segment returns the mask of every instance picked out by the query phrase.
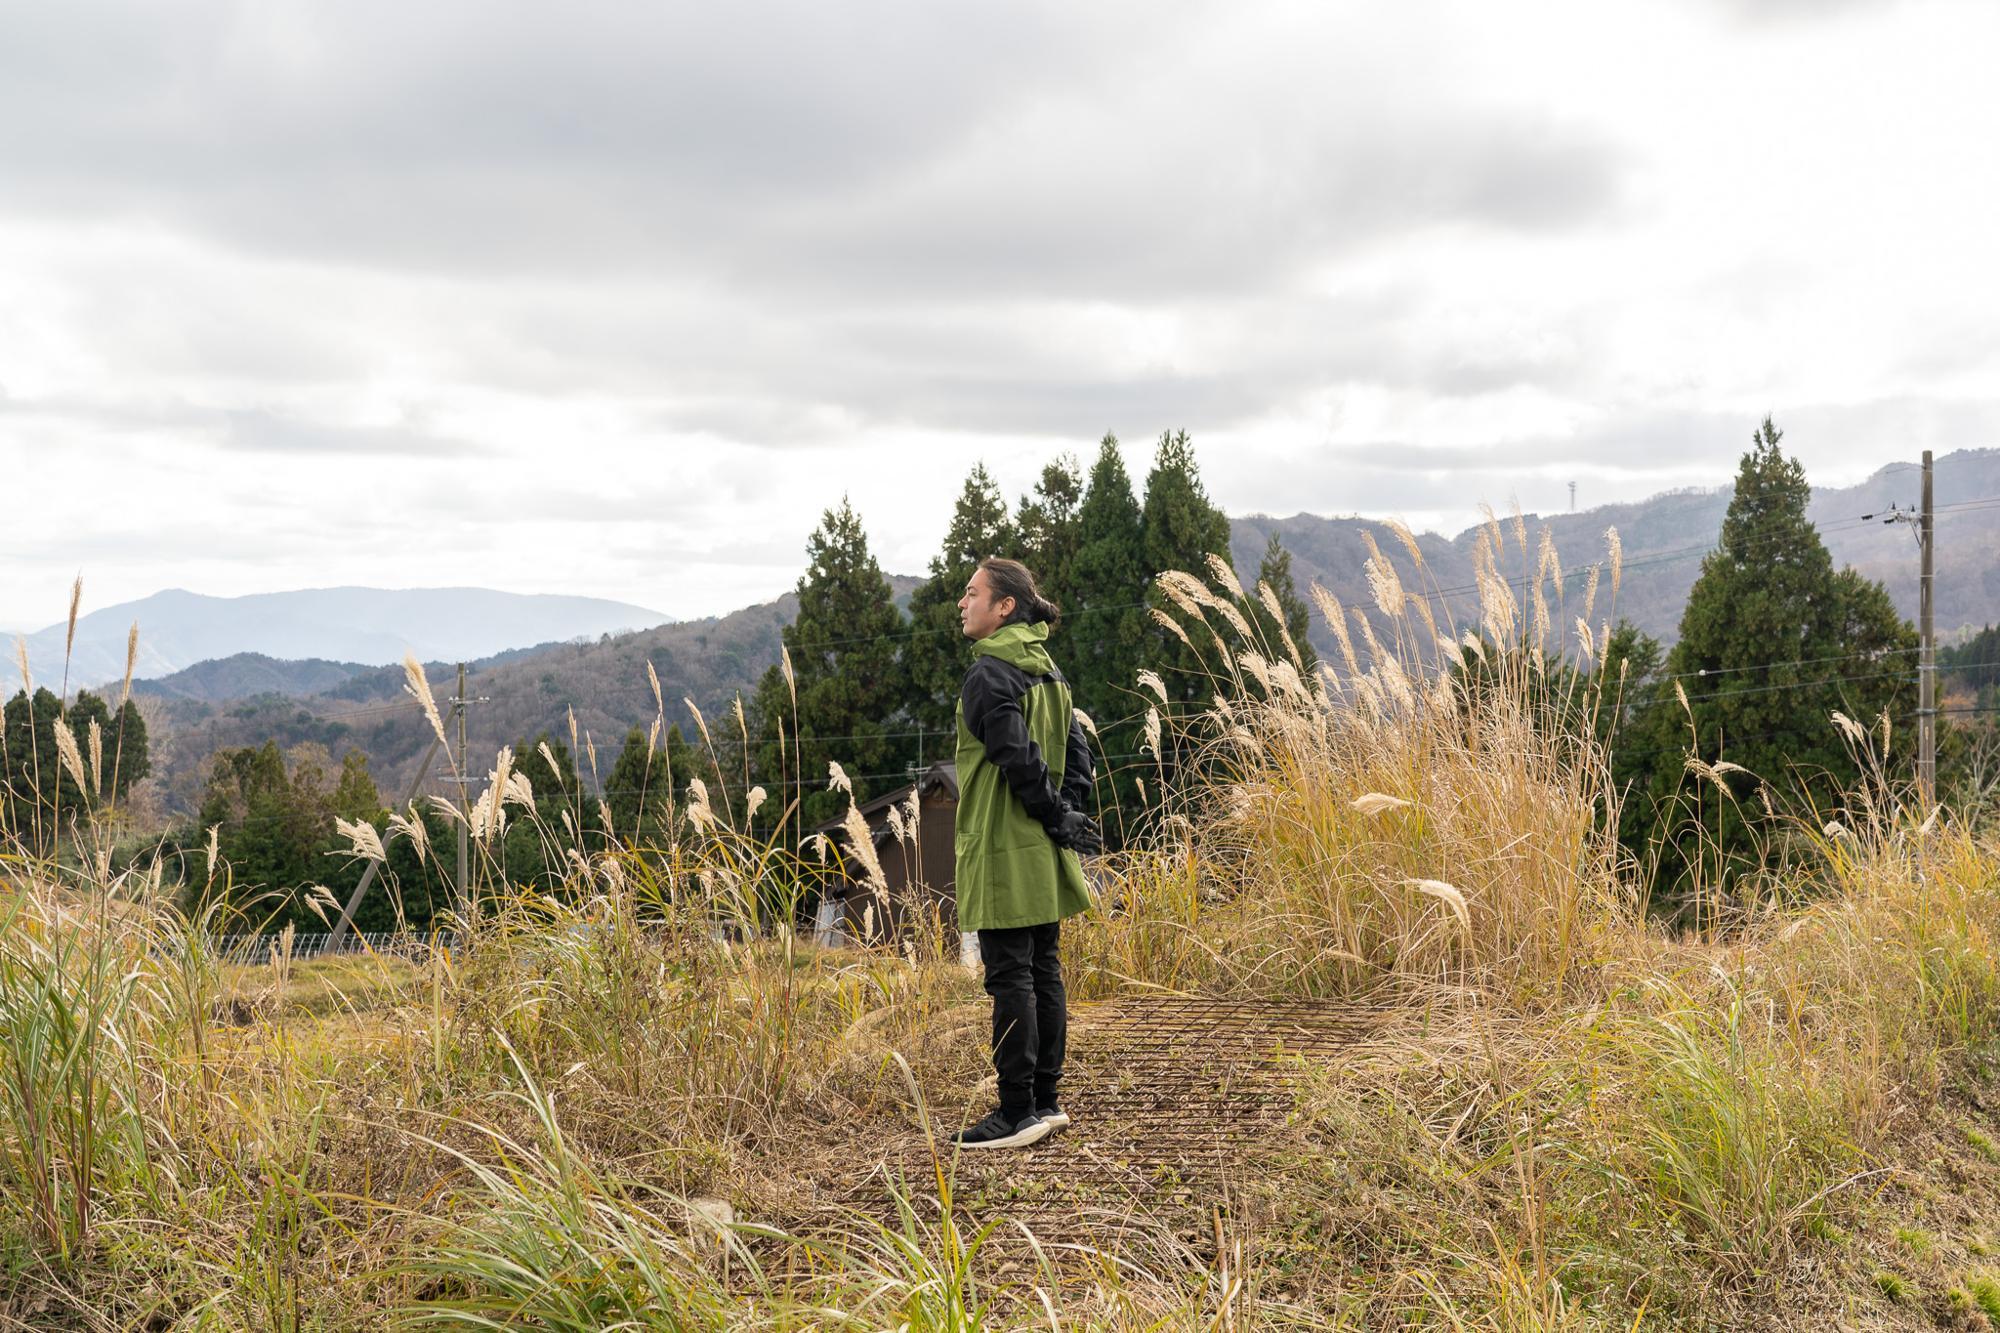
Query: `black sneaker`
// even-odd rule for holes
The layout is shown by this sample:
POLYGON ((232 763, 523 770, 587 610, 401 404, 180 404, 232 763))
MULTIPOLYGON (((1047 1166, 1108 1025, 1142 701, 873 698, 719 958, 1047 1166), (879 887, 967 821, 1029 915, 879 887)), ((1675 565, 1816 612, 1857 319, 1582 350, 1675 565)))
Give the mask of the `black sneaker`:
POLYGON ((1053 1130, 1051 1126, 1033 1113, 1017 1121, 1009 1119, 1004 1112, 996 1110, 981 1121, 952 1135, 950 1141, 958 1147, 969 1149, 990 1149, 1026 1147, 1045 1137, 1053 1130))
POLYGON ((1053 1102, 1035 1111, 1036 1117, 1049 1125, 1052 1131, 1066 1129, 1071 1123, 1071 1119, 1067 1112, 1053 1102))

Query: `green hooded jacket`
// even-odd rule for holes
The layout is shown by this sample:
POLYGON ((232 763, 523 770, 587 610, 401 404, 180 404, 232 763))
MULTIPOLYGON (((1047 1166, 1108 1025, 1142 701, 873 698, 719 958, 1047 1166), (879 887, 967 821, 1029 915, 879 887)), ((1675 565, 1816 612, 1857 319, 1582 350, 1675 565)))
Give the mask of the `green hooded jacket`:
POLYGON ((1048 625, 1012 623, 973 644, 974 659, 961 690, 957 728, 956 889, 960 928, 968 931, 1046 924, 1083 912, 1091 905, 1088 884, 1076 852, 1054 846, 1046 827, 1065 805, 1082 810, 1092 782, 1090 753, 1072 709, 1071 692, 1047 651, 1048 625))

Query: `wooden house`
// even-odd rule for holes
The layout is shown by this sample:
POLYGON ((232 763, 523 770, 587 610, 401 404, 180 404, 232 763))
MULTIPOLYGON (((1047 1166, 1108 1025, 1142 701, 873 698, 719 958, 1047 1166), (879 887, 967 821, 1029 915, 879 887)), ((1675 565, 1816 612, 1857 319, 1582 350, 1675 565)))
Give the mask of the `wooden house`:
POLYGON ((838 846, 854 872, 834 884, 820 903, 814 936, 824 943, 836 943, 842 934, 848 939, 881 938, 887 932, 901 933, 913 914, 925 922, 938 921, 946 939, 956 939, 954 832, 958 790, 955 763, 940 762, 925 770, 914 782, 862 804, 857 809, 867 823, 886 884, 886 893, 877 897, 848 850, 844 819, 826 822, 816 830, 838 846))

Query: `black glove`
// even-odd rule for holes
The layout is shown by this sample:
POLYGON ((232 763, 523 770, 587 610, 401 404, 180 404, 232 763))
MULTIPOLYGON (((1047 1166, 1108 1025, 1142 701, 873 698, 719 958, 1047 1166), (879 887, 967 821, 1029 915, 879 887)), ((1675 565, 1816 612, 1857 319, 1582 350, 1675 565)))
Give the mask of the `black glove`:
POLYGON ((1061 814, 1046 827, 1052 842, 1058 847, 1075 851, 1081 854, 1093 854, 1101 851, 1103 844, 1101 832, 1096 822, 1086 814, 1079 811, 1064 809, 1061 814))

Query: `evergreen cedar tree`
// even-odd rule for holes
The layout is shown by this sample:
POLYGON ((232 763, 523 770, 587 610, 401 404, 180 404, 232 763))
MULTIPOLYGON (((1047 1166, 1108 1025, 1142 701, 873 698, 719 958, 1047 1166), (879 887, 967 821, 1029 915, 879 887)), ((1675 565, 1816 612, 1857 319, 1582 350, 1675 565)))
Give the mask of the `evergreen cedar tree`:
MULTIPOLYGON (((1184 431, 1162 434, 1147 482, 1142 515, 1144 560, 1150 573, 1180 569, 1206 580, 1209 553, 1228 559, 1230 525, 1225 514, 1209 501, 1199 479, 1188 434, 1184 431)), ((1149 659, 1164 681, 1172 711, 1180 715, 1199 710, 1214 693, 1213 675, 1223 670, 1198 629, 1191 633, 1192 648, 1164 628, 1148 623, 1149 659)), ((1173 608, 1160 590, 1149 584, 1146 597, 1151 605, 1170 614, 1173 608)))
MULTIPOLYGON (((1115 436, 1105 435, 1090 471, 1078 515, 1078 542, 1072 570, 1073 600, 1062 604, 1065 616, 1051 649, 1072 683, 1074 703, 1097 723, 1102 756, 1124 756, 1137 752, 1141 728, 1138 720, 1120 720, 1144 711, 1135 678, 1145 653, 1146 623, 1143 604, 1149 573, 1145 560, 1143 518, 1115 436)), ((1097 792, 1112 805, 1129 809, 1136 803, 1135 769, 1122 757, 1103 762, 1097 792)), ((1114 837, 1119 830, 1113 822, 1106 831, 1114 837)))
POLYGON ((135 701, 128 699, 114 711, 103 697, 82 689, 66 709, 58 696, 43 686, 30 695, 23 688, 0 709, 0 836, 9 832, 43 851, 56 834, 52 822, 58 815, 66 826, 70 815, 125 799, 132 787, 152 771, 146 722, 135 701), (91 781, 90 723, 98 724, 101 750, 94 791, 87 796, 58 760, 55 727, 66 726, 74 737, 85 766, 86 783, 91 781))
POLYGON ((757 718, 755 776, 772 796, 762 814, 775 819, 795 791, 802 797, 798 816, 806 830, 840 813, 847 798, 827 789, 828 761, 838 761, 853 778, 858 800, 901 786, 915 753, 914 738, 896 734, 911 730, 906 656, 901 650, 911 636, 887 579, 869 549, 861 521, 845 497, 838 508, 828 510, 808 541, 809 566, 797 584, 798 614, 781 632, 796 678, 796 709, 780 668, 773 666, 760 682, 754 706, 757 718))
POLYGON ((1078 459, 1067 451, 1045 467, 1032 493, 1021 498, 1015 520, 1015 556, 1034 572, 1042 592, 1064 610, 1065 617, 1077 603, 1080 590, 1076 581, 1076 564, 1082 543, 1081 509, 1085 493, 1085 482, 1078 459))
POLYGON ((1309 638, 1309 611, 1298 591, 1291 567, 1291 555, 1283 546, 1277 532, 1270 533, 1258 570, 1257 583, 1248 590, 1253 594, 1249 612, 1253 623, 1267 646, 1266 656, 1275 659, 1285 654, 1285 637, 1289 636, 1301 659, 1303 677, 1310 681, 1318 665, 1318 656, 1309 638), (1269 586, 1283 614, 1282 628, 1256 594, 1260 586, 1269 586))
POLYGON ((1952 684, 1972 693, 1974 706, 1988 708, 2000 701, 2000 627, 1988 625, 1957 646, 1939 649, 1937 661, 1941 676, 1949 672, 1952 684))
MULTIPOLYGON (((1654 905, 1671 915, 1692 910, 1695 882, 1727 891, 1769 859, 1793 818, 1830 819, 1862 774, 1829 716, 1837 710, 1866 727, 1886 713, 1900 725, 1913 702, 1915 630, 1896 613, 1885 588, 1850 569, 1837 570, 1806 513, 1810 492, 1801 465, 1780 451, 1781 431, 1766 417, 1741 462, 1717 549, 1705 558, 1659 680, 1636 682, 1639 703, 1614 754, 1615 774, 1627 786, 1622 834, 1644 865, 1656 865, 1654 905), (1711 766, 1725 760, 1750 771, 1723 776, 1733 799, 1721 800, 1712 782, 1686 769, 1690 752, 1711 766), (1676 677, 1689 698, 1684 710, 1672 687, 1676 677), (1766 813, 1765 794, 1778 814, 1766 813)), ((1626 649, 1642 667, 1648 641, 1634 634, 1626 649)))
POLYGON ((634 726, 626 733, 618 756, 604 782, 602 795, 611 816, 612 833, 617 841, 644 850, 666 846, 672 838, 671 823, 679 801, 676 792, 684 789, 689 778, 699 776, 709 783, 708 775, 676 722, 656 744, 646 728, 634 726))
POLYGON ((951 746, 957 698, 966 660, 957 603, 980 560, 996 555, 1009 556, 1017 550, 1017 534, 998 484, 981 463, 968 475, 954 508, 940 552, 930 560, 929 578, 912 593, 906 674, 910 685, 909 707, 914 724, 939 734, 924 754, 927 761, 945 756, 951 746))

